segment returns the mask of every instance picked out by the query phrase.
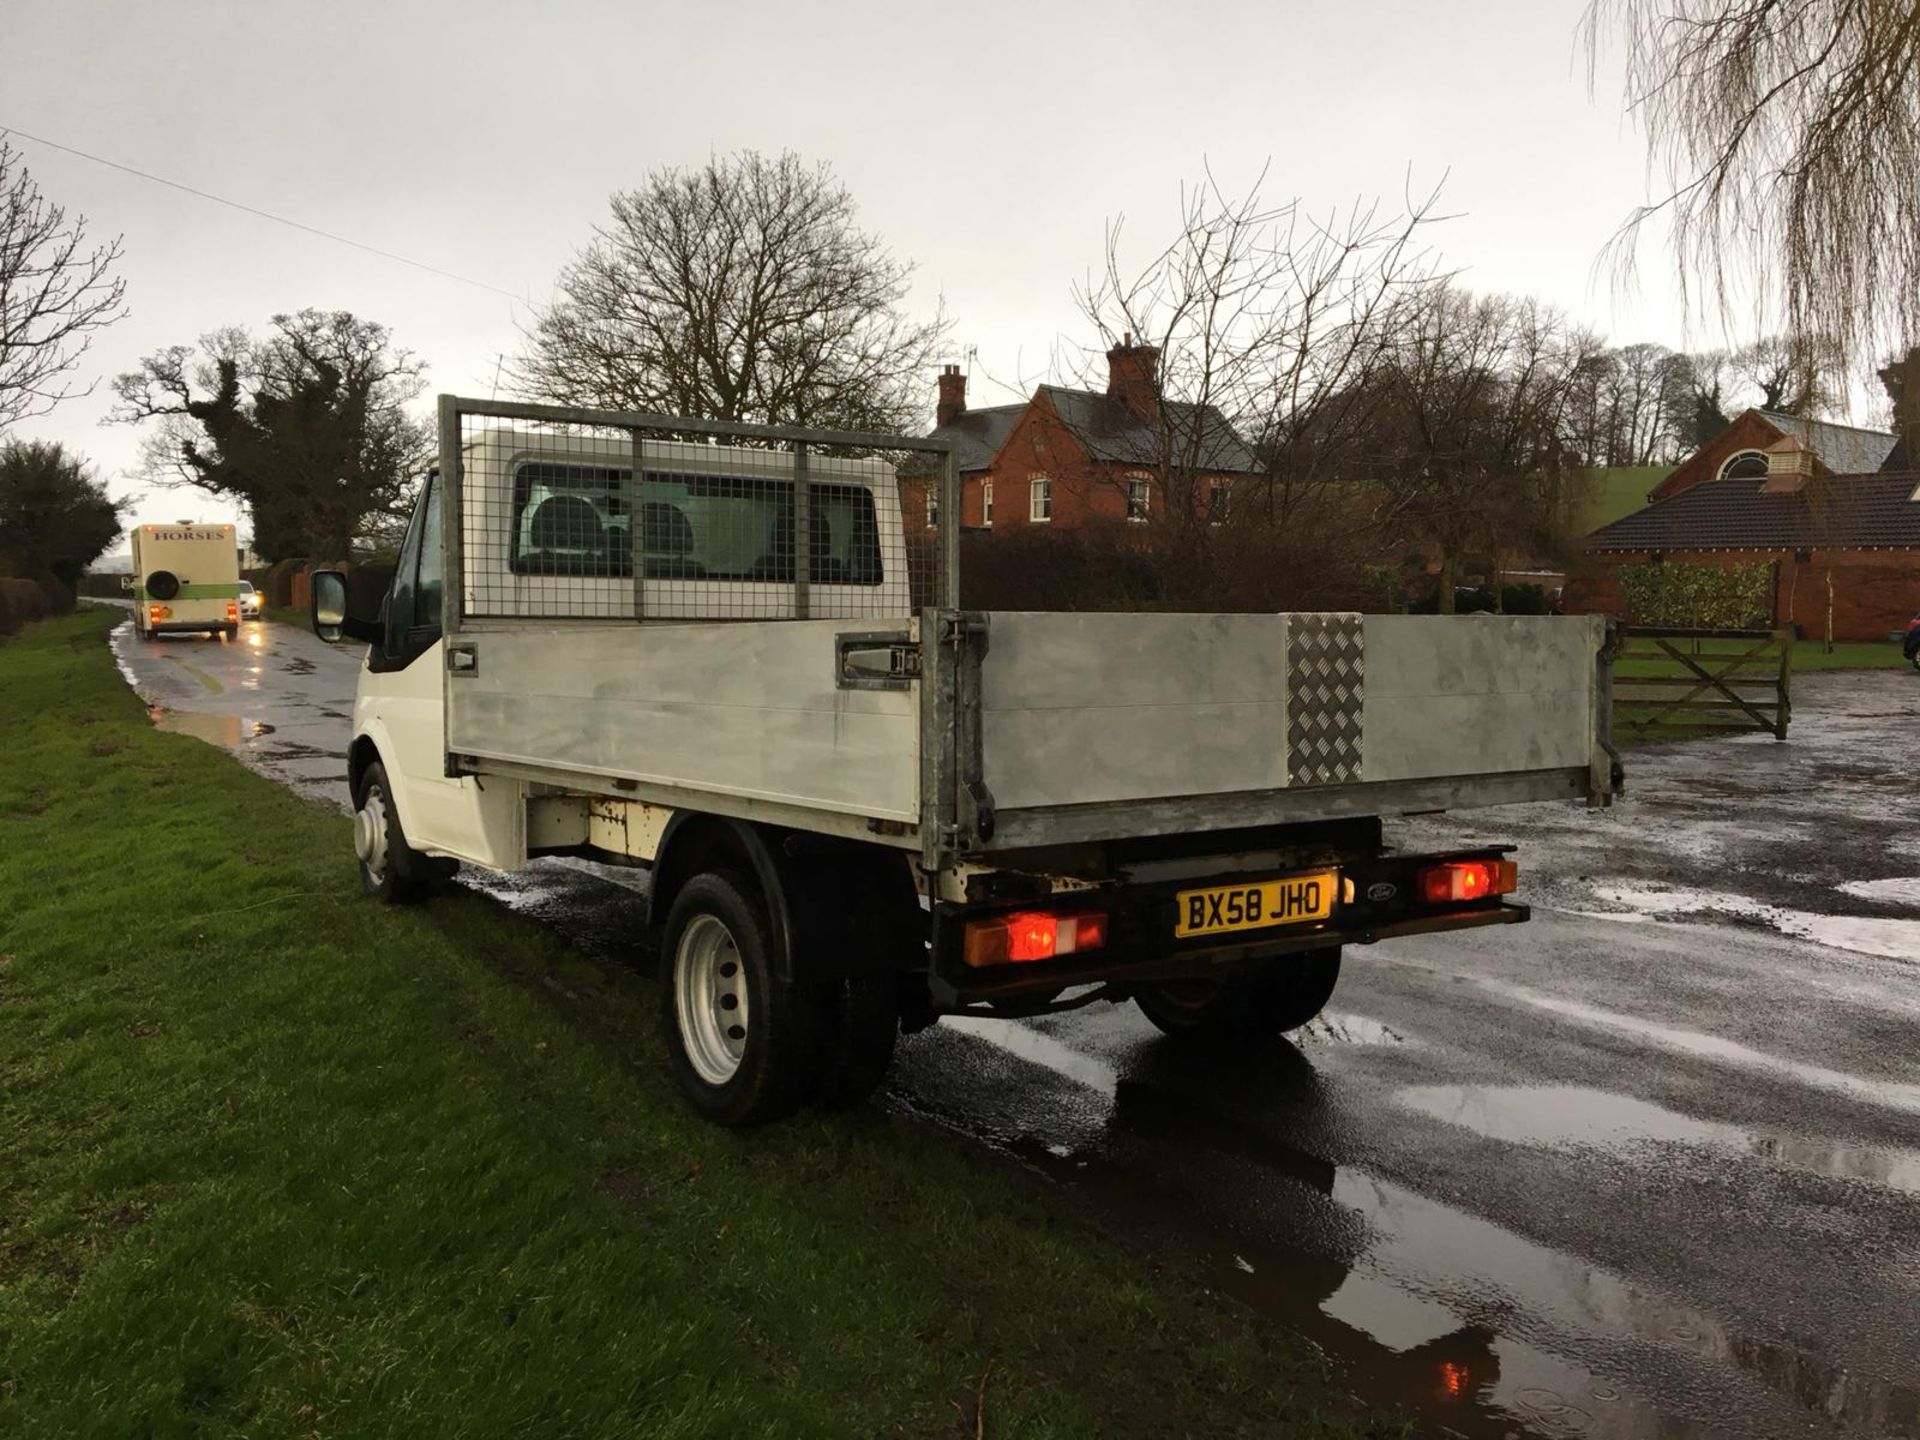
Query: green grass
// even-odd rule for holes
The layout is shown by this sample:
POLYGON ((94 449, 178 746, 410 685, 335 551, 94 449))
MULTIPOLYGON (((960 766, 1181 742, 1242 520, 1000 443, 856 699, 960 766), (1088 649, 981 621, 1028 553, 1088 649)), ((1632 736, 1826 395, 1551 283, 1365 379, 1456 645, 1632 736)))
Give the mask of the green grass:
POLYGON ((944 1133, 868 1110, 735 1136, 694 1121, 665 1080, 651 980, 584 962, 538 927, 465 890, 413 910, 385 909, 359 896, 344 817, 308 806, 199 741, 154 731, 114 670, 103 637, 117 614, 90 611, 35 627, 0 648, 0 1259, 0 1433, 13 1436, 244 1434, 250 1436, 972 1436, 979 1379, 988 1371, 985 1433, 996 1437, 1404 1433, 1339 1401, 1316 1365, 1267 1328, 1132 1261, 1049 1194, 944 1133))
POLYGON ((1645 507, 1647 493, 1670 473, 1673 467, 1653 466, 1649 467, 1603 467, 1592 470, 1593 484, 1583 507, 1582 522, 1583 533, 1588 533, 1645 507))
POLYGON ((1795 643, 1792 662, 1794 672, 1849 669, 1912 669, 1898 642, 1836 642, 1830 654, 1819 640, 1802 640, 1795 643))

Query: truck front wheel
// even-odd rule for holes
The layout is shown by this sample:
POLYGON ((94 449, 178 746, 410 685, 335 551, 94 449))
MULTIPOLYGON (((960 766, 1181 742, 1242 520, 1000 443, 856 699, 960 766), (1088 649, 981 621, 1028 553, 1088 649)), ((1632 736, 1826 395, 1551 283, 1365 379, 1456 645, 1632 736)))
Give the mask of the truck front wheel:
POLYGON ((412 849, 405 838, 384 766, 375 761, 361 777, 355 798, 354 843, 363 885, 367 893, 387 903, 410 903, 425 895, 431 878, 429 858, 412 849))
POLYGON ((1286 956, 1256 972, 1222 978, 1172 981, 1142 989, 1133 999, 1154 1025, 1173 1038, 1269 1037, 1304 1026, 1321 1012, 1337 985, 1342 951, 1334 947, 1286 956))
POLYGON ((667 972, 663 1000, 663 1031, 674 1075, 684 1094, 706 1118, 727 1126, 747 1126, 786 1117, 811 1099, 821 1080, 823 1019, 816 998, 806 989, 782 981, 774 971, 767 918, 751 884, 735 872, 697 874, 682 887, 671 906, 662 939, 667 972))

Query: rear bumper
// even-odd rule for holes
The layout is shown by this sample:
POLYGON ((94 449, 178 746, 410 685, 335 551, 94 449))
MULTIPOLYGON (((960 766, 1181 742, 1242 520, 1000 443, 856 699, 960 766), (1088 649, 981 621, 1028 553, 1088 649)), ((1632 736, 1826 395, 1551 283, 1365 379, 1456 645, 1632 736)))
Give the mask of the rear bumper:
POLYGON ((1341 866, 1343 876, 1352 881, 1356 900, 1340 904, 1327 921, 1207 939, 1172 939, 1176 893, 1205 885, 1230 884, 1247 877, 1231 875, 1146 887, 1129 887, 1086 894, 1083 908, 1107 911, 1110 943, 1098 951, 1053 961, 970 969, 962 959, 965 921, 990 912, 982 908, 940 907, 933 928, 931 992, 937 1009, 949 1009, 980 1002, 1042 998, 1066 988, 1092 984, 1127 985, 1230 974, 1291 953, 1376 942, 1413 935, 1523 923, 1531 916, 1529 906, 1498 898, 1445 906, 1423 906, 1412 899, 1413 872, 1439 860, 1490 858, 1510 852, 1505 848, 1438 855, 1398 856, 1341 866))
POLYGON ((150 624, 145 627, 146 633, 153 634, 178 633, 207 634, 222 632, 237 622, 222 619, 216 620, 195 620, 181 621, 177 620, 150 624))

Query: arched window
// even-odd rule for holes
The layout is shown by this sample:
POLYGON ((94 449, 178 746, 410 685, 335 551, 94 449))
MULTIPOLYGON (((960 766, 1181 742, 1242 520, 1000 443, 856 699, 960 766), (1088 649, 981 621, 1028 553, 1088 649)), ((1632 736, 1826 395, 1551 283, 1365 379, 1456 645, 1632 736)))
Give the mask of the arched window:
POLYGON ((1722 464, 1718 473, 1719 479, 1740 478, 1764 478, 1768 473, 1768 462, 1765 452, 1758 450, 1745 450, 1735 454, 1722 464))

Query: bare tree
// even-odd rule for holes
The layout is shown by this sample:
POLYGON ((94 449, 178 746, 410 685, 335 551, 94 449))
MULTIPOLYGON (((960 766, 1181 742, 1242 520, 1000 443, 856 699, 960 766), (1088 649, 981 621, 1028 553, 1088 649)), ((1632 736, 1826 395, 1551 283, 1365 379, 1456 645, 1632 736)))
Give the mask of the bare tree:
POLYGON ((387 327, 349 313, 310 310, 273 316, 271 333, 258 338, 238 326, 210 332, 195 346, 173 346, 145 358, 139 370, 116 377, 114 422, 153 425, 143 444, 143 478, 161 485, 189 486, 239 499, 250 508, 256 547, 271 557, 341 558, 353 548, 376 549, 393 539, 434 451, 433 424, 408 409, 425 387, 424 365, 408 351, 393 344, 387 327))
POLYGON ((1632 213, 1615 241, 1628 265, 1640 231, 1656 215, 1671 220, 1674 255, 1683 286, 1704 292, 1725 314, 1731 297, 1752 281, 1759 306, 1782 303, 1792 333, 1831 337, 1857 358, 1920 338, 1920 225, 1915 224, 1915 177, 1920 168, 1920 8, 1906 0, 1591 0, 1584 25, 1593 61, 1616 40, 1626 51, 1628 109, 1639 122, 1671 188, 1663 198, 1632 213))
POLYGON ((1576 379, 1600 347, 1594 337, 1569 325, 1559 313, 1530 299, 1499 296, 1477 298, 1450 286, 1432 289, 1375 378, 1369 473, 1383 513, 1438 564, 1439 609, 1451 614, 1459 567, 1469 556, 1546 558, 1569 545, 1585 460, 1567 439, 1576 379))
POLYGON ((76 393, 72 377, 95 332, 124 316, 124 282, 113 273, 121 257, 120 239, 89 247, 85 217, 72 217, 42 194, 15 150, 0 138, 0 429, 48 410, 76 393))
POLYGON ((903 310, 913 269, 857 225, 855 201, 825 166, 745 152, 691 169, 657 169, 639 189, 612 196, 612 219, 558 277, 559 300, 538 316, 512 369, 517 388, 537 397, 565 403, 718 419, 896 431, 914 424, 925 409, 923 378, 946 331, 945 321, 911 319, 903 310))
MULTIPOLYGON (((1211 176, 1182 190, 1179 226, 1172 240, 1137 261, 1124 254, 1125 218, 1109 221, 1100 271, 1075 288, 1075 302, 1103 342, 1060 367, 1087 375, 1097 355, 1125 335, 1137 337, 1158 352, 1158 401, 1150 415, 1158 451, 1147 468, 1160 496, 1153 542, 1165 551, 1174 586, 1215 588, 1227 576, 1202 553, 1222 546, 1248 551, 1224 532, 1255 528, 1314 546, 1302 529, 1320 526, 1324 545, 1353 550, 1352 460, 1368 427, 1369 378, 1390 350, 1403 316, 1438 275, 1429 234, 1440 220, 1437 189, 1394 210, 1374 201, 1316 216, 1298 199, 1272 201, 1263 196, 1264 173, 1243 193, 1228 192, 1211 176), (1252 447, 1252 473, 1232 436, 1235 431, 1252 447), (1221 490, 1223 470, 1241 471, 1221 490)), ((1172 600, 1198 603, 1204 596, 1176 594, 1172 600)))

